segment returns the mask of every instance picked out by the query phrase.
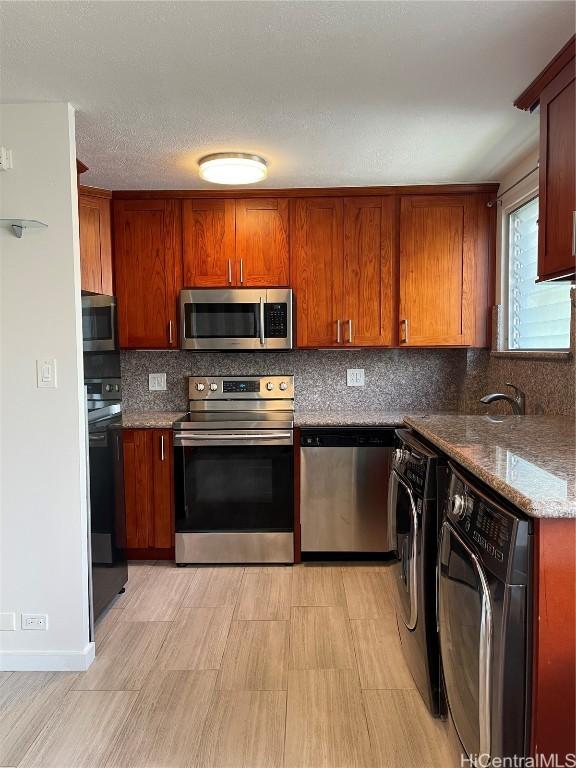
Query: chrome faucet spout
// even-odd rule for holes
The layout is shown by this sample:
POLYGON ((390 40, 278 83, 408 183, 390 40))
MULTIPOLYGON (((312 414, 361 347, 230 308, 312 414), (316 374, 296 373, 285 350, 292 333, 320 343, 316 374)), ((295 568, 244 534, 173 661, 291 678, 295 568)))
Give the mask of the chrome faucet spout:
POLYGON ((481 403, 488 405, 494 402, 503 401, 508 402, 512 409, 514 415, 525 415, 525 396, 524 392, 514 385, 510 383, 505 384, 514 390, 514 395, 511 395, 503 393, 492 393, 485 396, 480 399, 481 403))

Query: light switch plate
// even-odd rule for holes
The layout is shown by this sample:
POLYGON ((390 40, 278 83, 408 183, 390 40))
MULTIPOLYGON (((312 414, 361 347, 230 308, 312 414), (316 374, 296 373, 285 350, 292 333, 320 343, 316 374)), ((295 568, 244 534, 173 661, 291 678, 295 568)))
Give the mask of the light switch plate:
POLYGON ((57 388, 57 371, 56 360, 51 358, 44 358, 36 360, 37 384, 37 388, 57 388))
POLYGON ((0 631, 15 631, 16 627, 16 621, 14 612, 4 612, 0 614, 0 631))
POLYGON ((166 383, 166 373, 150 373, 149 376, 149 391, 166 391, 167 388, 166 383))
POLYGON ((356 387, 365 385, 365 373, 364 369, 347 369, 347 386, 356 387))

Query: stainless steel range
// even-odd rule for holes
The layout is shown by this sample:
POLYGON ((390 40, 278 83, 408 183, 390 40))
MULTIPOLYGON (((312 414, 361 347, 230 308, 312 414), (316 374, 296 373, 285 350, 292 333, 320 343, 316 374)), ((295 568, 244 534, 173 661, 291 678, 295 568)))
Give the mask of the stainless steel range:
POLYGON ((174 423, 176 563, 180 565, 191 563, 293 563, 293 442, 294 382, 292 376, 189 377, 189 413, 174 423))

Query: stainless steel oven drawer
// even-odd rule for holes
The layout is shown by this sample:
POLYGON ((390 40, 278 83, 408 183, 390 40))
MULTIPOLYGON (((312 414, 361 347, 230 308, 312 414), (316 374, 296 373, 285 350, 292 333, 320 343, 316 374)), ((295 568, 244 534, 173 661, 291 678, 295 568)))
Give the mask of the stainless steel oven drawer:
POLYGON ((175 563, 293 563, 294 557, 293 532, 220 532, 180 533, 175 534, 175 563))

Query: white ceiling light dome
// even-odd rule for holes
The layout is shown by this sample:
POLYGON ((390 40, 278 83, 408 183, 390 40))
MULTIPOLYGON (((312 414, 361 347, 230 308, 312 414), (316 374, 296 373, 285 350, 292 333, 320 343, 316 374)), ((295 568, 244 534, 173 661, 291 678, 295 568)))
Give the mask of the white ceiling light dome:
POLYGON ((234 185, 252 184, 264 180, 267 175, 267 163, 265 159, 258 155, 243 153, 222 152, 208 155, 201 158, 198 163, 200 177, 206 181, 219 184, 234 185))

